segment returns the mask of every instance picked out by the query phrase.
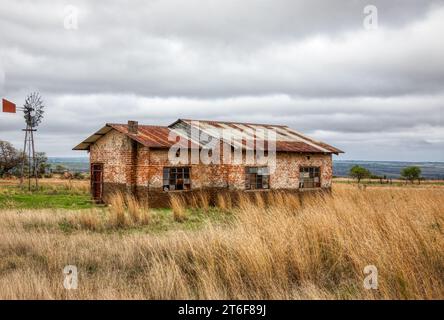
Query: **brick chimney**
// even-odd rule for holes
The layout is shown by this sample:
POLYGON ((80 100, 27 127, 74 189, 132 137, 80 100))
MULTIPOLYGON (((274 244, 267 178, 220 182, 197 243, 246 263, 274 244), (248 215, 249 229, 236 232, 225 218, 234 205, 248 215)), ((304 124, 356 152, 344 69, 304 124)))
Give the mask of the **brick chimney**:
POLYGON ((136 121, 128 121, 128 133, 134 134, 138 134, 138 122, 136 121))

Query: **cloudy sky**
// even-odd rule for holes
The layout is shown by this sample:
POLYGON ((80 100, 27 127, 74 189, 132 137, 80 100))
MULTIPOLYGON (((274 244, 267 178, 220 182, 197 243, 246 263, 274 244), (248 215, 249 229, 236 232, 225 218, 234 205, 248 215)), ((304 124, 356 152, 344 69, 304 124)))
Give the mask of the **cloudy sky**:
MULTIPOLYGON (((66 1, 0 0, 0 96, 22 105, 27 93, 38 90, 45 99, 46 116, 37 134, 37 148, 51 156, 79 156, 87 153, 71 151, 72 147, 107 122, 125 122, 130 119, 143 123, 166 125, 178 118, 212 119, 284 124, 334 145, 346 151, 339 159, 423 161, 444 161, 444 1, 380 0, 307 1, 285 0, 206 0, 66 1), (368 4, 377 7, 378 19, 370 20, 364 10, 368 4)), ((23 118, 18 115, 0 113, 0 139, 11 141, 19 149, 23 142, 23 118)))

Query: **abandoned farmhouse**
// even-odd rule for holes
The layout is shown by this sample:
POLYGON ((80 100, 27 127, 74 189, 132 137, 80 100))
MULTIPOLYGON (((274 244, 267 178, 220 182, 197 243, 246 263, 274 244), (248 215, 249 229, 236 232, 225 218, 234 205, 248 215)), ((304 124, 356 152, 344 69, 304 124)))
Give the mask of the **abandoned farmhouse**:
POLYGON ((170 194, 179 192, 185 195, 204 190, 213 196, 221 192, 241 191, 252 192, 272 190, 287 190, 292 191, 317 190, 330 189, 332 179, 332 155, 342 153, 342 151, 325 143, 310 138, 286 126, 216 121, 203 121, 180 119, 168 126, 139 125, 136 121, 130 121, 126 124, 108 124, 76 146, 73 150, 84 150, 90 153, 91 179, 91 192, 94 200, 106 202, 110 195, 117 191, 130 192, 140 199, 147 199, 150 205, 160 207, 168 205, 170 194), (198 139, 202 134, 221 143, 216 148, 225 150, 211 155, 222 161, 209 163, 201 160, 178 163, 170 158, 172 149, 177 157, 186 152, 185 159, 190 160, 194 151, 198 154, 204 148, 209 148, 198 139), (246 160, 249 151, 255 152, 262 151, 263 158, 269 161, 264 163, 251 163, 246 160), (224 130, 232 130, 243 136, 238 140, 227 140, 220 132, 224 130), (273 131, 273 142, 258 143, 260 132, 273 131), (233 156, 237 152, 239 161, 224 161, 227 151, 233 156))

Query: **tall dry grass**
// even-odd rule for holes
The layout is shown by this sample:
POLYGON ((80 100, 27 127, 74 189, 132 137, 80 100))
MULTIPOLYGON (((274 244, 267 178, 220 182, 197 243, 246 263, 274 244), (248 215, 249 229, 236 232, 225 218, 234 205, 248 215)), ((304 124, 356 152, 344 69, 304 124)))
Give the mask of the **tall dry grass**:
POLYGON ((187 208, 186 202, 182 195, 174 194, 173 193, 170 197, 170 204, 173 214, 174 220, 178 222, 184 222, 187 218, 187 208))
POLYGON ((130 194, 125 194, 118 192, 113 194, 110 200, 109 207, 109 217, 107 222, 109 226, 117 228, 121 228, 146 225, 150 223, 151 217, 149 206, 148 202, 141 202, 132 195, 130 194))
POLYGON ((187 204, 192 208, 202 210, 207 213, 210 208, 210 196, 207 191, 201 190, 192 195, 187 204))
POLYGON ((368 188, 364 191, 350 186, 335 187, 331 195, 308 195, 301 198, 281 193, 264 194, 266 201, 251 197, 241 197, 238 208, 233 209, 234 222, 228 225, 210 225, 199 231, 172 231, 161 235, 81 231, 65 234, 56 227, 60 219, 75 216, 70 212, 17 212, 10 210, 1 212, 0 229, 0 298, 5 299, 117 299, 264 299, 444 299, 444 188, 415 189, 409 188, 368 188), (77 265, 79 272, 79 289, 68 291, 63 288, 63 267, 68 264, 77 265), (366 265, 375 265, 379 271, 378 290, 366 290, 363 286, 364 275, 363 270, 366 265))
POLYGON ((121 229, 144 226, 149 224, 151 220, 151 212, 147 203, 141 203, 133 196, 129 194, 124 194, 119 192, 112 195, 109 200, 109 205, 106 211, 96 208, 85 210, 76 215, 71 215, 64 221, 74 228, 95 231, 101 231, 111 229, 121 229))
POLYGON ((230 194, 228 193, 224 194, 218 194, 216 200, 216 204, 219 209, 223 211, 229 211, 233 209, 233 200, 230 194))

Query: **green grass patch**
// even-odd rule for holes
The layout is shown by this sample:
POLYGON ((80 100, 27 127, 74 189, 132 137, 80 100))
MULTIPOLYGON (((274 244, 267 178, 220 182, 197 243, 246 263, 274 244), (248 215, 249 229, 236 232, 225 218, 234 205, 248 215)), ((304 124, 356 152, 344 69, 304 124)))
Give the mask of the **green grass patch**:
POLYGON ((211 222, 219 224, 226 224, 232 221, 232 215, 225 212, 221 212, 218 208, 211 208, 207 211, 199 209, 187 209, 187 218, 182 222, 178 222, 174 220, 172 211, 169 209, 162 209, 152 210, 152 220, 148 225, 134 229, 131 231, 149 233, 160 233, 173 230, 198 230, 203 228, 207 224, 211 222))
MULTIPOLYGON (((150 213, 151 217, 149 223, 145 225, 130 225, 122 227, 116 227, 108 224, 107 217, 109 213, 108 208, 103 208, 102 211, 96 211, 100 218, 100 225, 94 230, 80 224, 78 220, 71 218, 62 218, 58 223, 58 229, 64 233, 68 234, 85 231, 109 234, 115 233, 122 234, 135 234, 139 233, 146 234, 162 234, 171 231, 175 231, 179 230, 186 231, 200 230, 206 225, 210 223, 215 223, 219 225, 227 225, 232 221, 233 214, 221 211, 216 208, 212 208, 207 211, 195 209, 187 209, 187 219, 182 222, 175 221, 171 209, 150 209, 150 213)), ((79 215, 83 213, 79 211, 79 215)))
POLYGON ((84 209, 91 208, 93 205, 90 200, 89 194, 62 188, 54 189, 49 189, 41 188, 38 190, 28 191, 19 187, 13 187, 9 186, 0 188, 0 208, 7 209, 43 209, 47 208, 80 209, 84 209))

